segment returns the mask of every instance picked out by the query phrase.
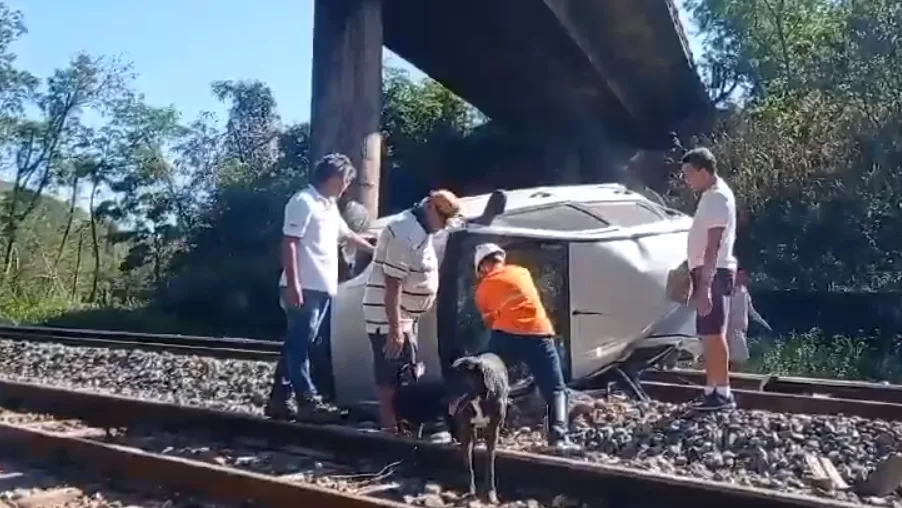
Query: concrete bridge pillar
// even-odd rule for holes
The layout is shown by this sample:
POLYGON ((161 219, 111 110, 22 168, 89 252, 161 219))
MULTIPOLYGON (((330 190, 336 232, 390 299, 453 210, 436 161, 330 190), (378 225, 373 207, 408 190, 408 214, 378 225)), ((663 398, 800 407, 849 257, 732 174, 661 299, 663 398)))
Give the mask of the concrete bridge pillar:
POLYGON ((585 182, 600 183, 616 182, 627 184, 628 175, 624 168, 628 160, 632 156, 633 150, 629 147, 617 142, 598 124, 591 124, 583 127, 578 138, 578 147, 580 158, 580 171, 585 182))
POLYGON ((311 131, 311 161, 331 152, 339 152, 348 155, 358 169, 358 177, 345 197, 363 203, 373 218, 378 217, 380 164, 382 151, 380 132, 383 30, 381 0, 315 0, 312 75, 311 131))
POLYGON ((553 184, 578 184, 582 182, 579 154, 569 138, 552 136, 546 140, 545 145, 543 165, 544 183, 553 184))
POLYGON ((634 148, 615 141, 600 127, 591 125, 582 127, 565 135, 553 135, 545 138, 544 173, 549 183, 568 184, 617 182, 627 184, 635 178, 627 169, 629 159, 637 152, 634 148))

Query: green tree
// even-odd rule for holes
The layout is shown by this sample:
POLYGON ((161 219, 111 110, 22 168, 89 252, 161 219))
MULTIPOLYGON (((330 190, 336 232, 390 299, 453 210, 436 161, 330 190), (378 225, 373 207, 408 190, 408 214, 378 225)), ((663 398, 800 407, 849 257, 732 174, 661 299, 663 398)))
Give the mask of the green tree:
POLYGON ((7 159, 12 167, 13 183, 9 197, 5 200, 2 213, 2 228, 4 240, 3 265, 6 274, 10 268, 20 225, 34 210, 42 193, 57 180, 65 178, 65 172, 74 168, 68 161, 68 157, 82 148, 84 128, 79 121, 86 110, 92 108, 102 112, 112 98, 122 91, 127 69, 115 63, 81 54, 75 57, 68 68, 58 70, 48 79, 44 91, 36 88, 29 93, 30 104, 39 112, 37 119, 21 116, 11 125, 10 135, 5 144, 7 159))
POLYGON ((385 147, 382 165, 381 198, 383 211, 395 211, 411 204, 412 200, 422 197, 435 182, 441 181, 446 173, 461 170, 447 165, 460 141, 466 138, 475 126, 485 120, 478 111, 435 81, 427 78, 421 82, 413 81, 404 70, 388 68, 385 75, 381 118, 385 147))
POLYGON ((704 58, 710 68, 717 67, 737 79, 746 90, 745 100, 727 110, 723 124, 705 142, 713 147, 743 203, 743 237, 740 251, 746 261, 757 265, 773 287, 815 289, 878 289, 899 288, 902 243, 894 232, 902 225, 902 215, 894 197, 902 188, 902 106, 897 69, 902 62, 897 49, 902 26, 902 5, 889 0, 801 0, 797 2, 766 0, 747 2, 728 0, 696 0, 690 4, 709 47, 704 58))

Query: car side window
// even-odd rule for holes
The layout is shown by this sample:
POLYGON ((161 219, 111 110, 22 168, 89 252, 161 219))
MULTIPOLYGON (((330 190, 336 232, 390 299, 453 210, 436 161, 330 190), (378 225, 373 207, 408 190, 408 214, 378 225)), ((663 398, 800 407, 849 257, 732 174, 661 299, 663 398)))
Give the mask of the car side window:
POLYGON ((574 231, 598 229, 610 226, 607 222, 592 214, 568 204, 555 205, 507 213, 495 219, 494 225, 503 226, 563 231, 574 231))
POLYGON ((654 223, 665 219, 665 215, 657 210, 638 201, 611 201, 605 202, 586 203, 579 205, 599 216, 612 225, 622 227, 630 227, 654 223))

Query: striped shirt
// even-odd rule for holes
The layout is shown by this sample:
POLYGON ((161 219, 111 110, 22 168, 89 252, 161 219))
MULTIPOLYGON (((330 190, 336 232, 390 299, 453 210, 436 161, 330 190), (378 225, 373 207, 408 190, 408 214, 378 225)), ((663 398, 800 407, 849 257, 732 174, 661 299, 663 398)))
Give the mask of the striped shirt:
POLYGON ((412 210, 407 210, 397 219, 386 225, 381 232, 375 250, 371 270, 364 293, 363 303, 367 334, 388 332, 388 323, 384 301, 385 276, 401 279, 400 312, 400 326, 402 332, 411 332, 415 321, 432 307, 437 293, 439 280, 437 255, 433 243, 433 236, 427 232, 412 210))

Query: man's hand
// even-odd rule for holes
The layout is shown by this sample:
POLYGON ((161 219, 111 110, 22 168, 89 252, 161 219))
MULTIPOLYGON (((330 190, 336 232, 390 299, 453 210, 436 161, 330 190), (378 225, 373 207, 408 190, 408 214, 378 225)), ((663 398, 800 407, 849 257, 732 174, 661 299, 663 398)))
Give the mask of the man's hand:
POLYGON ((405 337, 401 331, 399 326, 390 326, 384 350, 385 355, 387 359, 394 359, 399 356, 404 346, 405 337))
POLYGON ((285 289, 285 295, 286 303, 289 308, 300 308, 303 304, 303 299, 302 292, 299 285, 295 284, 289 284, 285 289))

